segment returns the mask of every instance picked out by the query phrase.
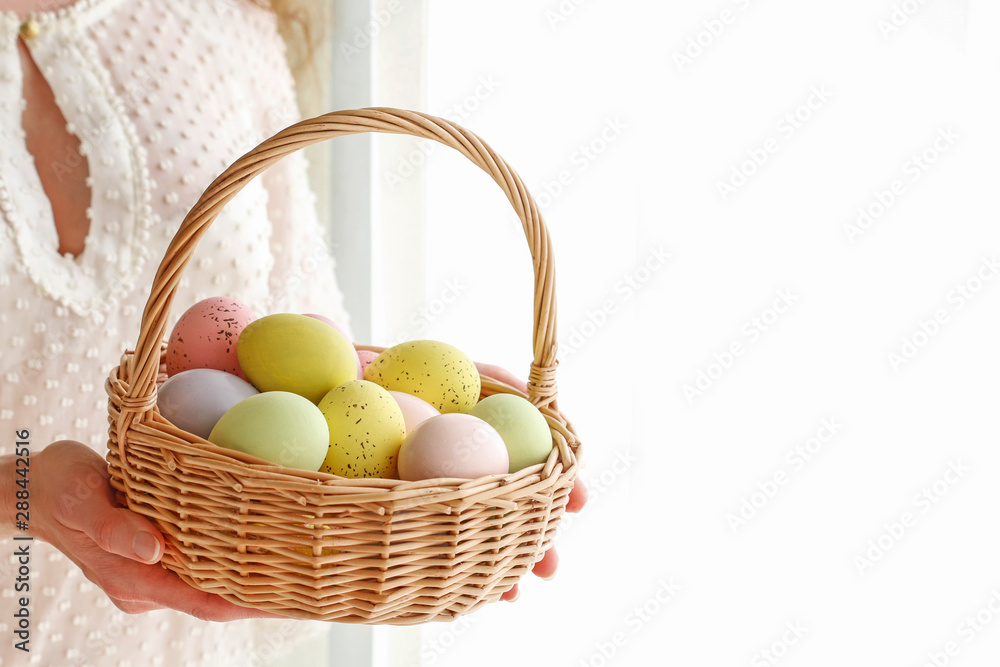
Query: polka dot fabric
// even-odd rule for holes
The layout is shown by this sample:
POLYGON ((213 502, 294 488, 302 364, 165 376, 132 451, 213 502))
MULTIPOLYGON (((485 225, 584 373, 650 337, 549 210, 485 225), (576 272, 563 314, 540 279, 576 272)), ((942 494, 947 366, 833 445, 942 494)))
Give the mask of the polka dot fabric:
MULTIPOLYGON (((26 147, 20 116, 24 107, 16 37, 22 20, 9 12, 0 14, 0 433, 29 428, 34 449, 63 438, 82 441, 104 455, 107 438, 105 379, 124 350, 135 346, 141 312, 158 263, 187 210, 218 174, 255 144, 298 119, 292 83, 273 16, 248 2, 232 0, 81 0, 67 9, 38 15, 39 34, 27 43, 89 165, 92 202, 88 212, 91 224, 84 251, 78 257, 60 256, 52 212, 26 147)), ((305 158, 299 152, 274 165, 229 203, 202 241, 180 284, 170 326, 187 306, 209 296, 228 295, 244 301, 258 314, 287 311, 324 313, 340 323, 348 323, 307 179, 305 158)), ((70 561, 44 543, 34 543, 32 565, 32 616, 37 625, 27 665, 259 665, 299 639, 322 630, 321 625, 281 621, 248 621, 213 625, 167 610, 132 617, 121 612, 70 561)), ((0 635, 10 636, 14 588, 3 586, 0 635)), ((14 562, 2 556, 0 570, 8 583, 14 562)), ((13 437, 1 437, 0 454, 12 454, 13 437)), ((80 156, 69 156, 67 170, 81 164, 80 156)))

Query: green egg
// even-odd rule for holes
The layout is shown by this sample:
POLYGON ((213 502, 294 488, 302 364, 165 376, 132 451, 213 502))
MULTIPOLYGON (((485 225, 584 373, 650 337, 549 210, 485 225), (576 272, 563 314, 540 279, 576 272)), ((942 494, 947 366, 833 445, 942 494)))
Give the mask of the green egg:
POLYGON ((553 448, 552 435, 545 417, 531 402, 519 396, 511 394, 494 394, 476 404, 468 413, 489 423, 500 435, 507 447, 509 459, 509 474, 530 466, 545 462, 553 448))
POLYGON ((325 418, 316 405, 299 395, 281 391, 273 391, 250 396, 230 408, 220 419, 210 433, 208 440, 216 445, 256 456, 282 466, 304 470, 317 471, 323 462, 329 443, 329 432, 325 418))
POLYGON ((378 355, 364 370, 364 379, 375 383, 388 390, 399 391, 419 397, 443 413, 467 412, 480 399, 481 381, 477 368, 470 358, 455 347, 445 343, 431 340, 417 340, 402 343, 387 349, 378 355))
POLYGON ((317 403, 334 387, 357 377, 357 358, 352 343, 334 328, 312 317, 288 313, 281 313, 263 317, 252 322, 243 329, 237 344, 237 353, 240 366, 252 384, 261 392, 284 391, 297 394, 317 403))

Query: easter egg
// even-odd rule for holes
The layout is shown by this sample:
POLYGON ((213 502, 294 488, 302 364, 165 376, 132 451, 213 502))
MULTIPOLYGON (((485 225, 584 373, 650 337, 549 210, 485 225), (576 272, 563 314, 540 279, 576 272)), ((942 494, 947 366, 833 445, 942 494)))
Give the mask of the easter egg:
POLYGON ((311 313, 306 313, 303 315, 325 323, 334 328, 342 335, 346 338, 350 339, 346 331, 332 320, 329 318, 323 315, 311 313))
POLYGON ((470 358, 458 349, 445 343, 431 340, 417 340, 404 342, 387 349, 378 355, 364 370, 365 379, 374 382, 387 389, 411 394, 424 400, 443 413, 465 412, 478 401, 481 389, 481 381, 477 368, 470 358))
POLYGON ((390 394, 400 407, 404 421, 406 433, 410 433, 419 423, 433 416, 441 414, 438 410, 425 401, 415 396, 403 392, 393 391, 389 391, 390 394))
POLYGON ((532 465, 544 463, 553 447, 552 436, 547 422, 538 408, 525 398, 512 394, 495 394, 483 399, 470 410, 469 414, 478 417, 493 426, 502 438, 508 450, 509 462, 509 472, 513 473, 532 465))
POLYGON ((322 463, 329 444, 329 432, 325 418, 316 405, 298 394, 282 391, 271 391, 260 393, 240 401, 222 416, 207 439, 218 446, 253 455, 282 466, 304 470, 317 471, 322 463))
POLYGON ((367 478, 372 477, 393 478, 397 477, 397 456, 405 434, 405 425, 402 413, 398 405, 384 388, 364 380, 351 380, 336 387, 327 393, 319 403, 319 408, 325 419, 329 430, 328 448, 321 470, 339 476, 353 478, 367 478))
POLYGON ((332 387, 357 378, 357 358, 352 344, 334 328, 316 319, 303 315, 282 313, 265 316, 249 324, 241 334, 237 348, 240 365, 253 385, 262 392, 285 391, 300 395, 317 404, 332 387))
POLYGON ((438 478, 456 478, 471 479, 484 476, 508 473, 509 461, 506 447, 498 432, 485 421, 467 414, 450 413, 431 417, 420 424, 408 434, 400 448, 398 462, 400 479, 411 481, 438 478))
POLYGON ((362 373, 372 361, 378 356, 378 352, 371 350, 358 350, 357 354, 361 365, 362 373))
POLYGON ((327 556, 339 554, 338 550, 328 546, 323 546, 321 542, 335 540, 337 537, 320 534, 316 534, 318 529, 325 531, 332 531, 331 527, 327 525, 303 524, 304 528, 309 529, 310 534, 300 536, 313 542, 313 545, 308 547, 297 547, 295 550, 305 555, 327 556))
MULTIPOLYGON (((345 330, 330 319, 322 315, 309 313, 306 313, 305 316, 313 318, 325 323, 334 328, 342 335, 350 341, 350 338, 345 330)), ((363 379, 363 369, 361 361, 357 351, 354 353, 359 357, 357 361, 357 372, 356 379, 363 379)))
POLYGON ((200 437, 207 439, 218 420, 231 408, 244 399, 259 393, 251 384, 237 376, 220 370, 199 368, 183 371, 168 378, 157 390, 157 406, 161 415, 176 426, 200 437))
POLYGON ((168 375, 172 376, 184 371, 196 368, 210 368, 234 374, 246 380, 246 376, 240 366, 237 353, 238 340, 245 327, 257 318, 247 305, 228 297, 211 297, 195 304, 183 313, 172 329, 164 358, 168 375))

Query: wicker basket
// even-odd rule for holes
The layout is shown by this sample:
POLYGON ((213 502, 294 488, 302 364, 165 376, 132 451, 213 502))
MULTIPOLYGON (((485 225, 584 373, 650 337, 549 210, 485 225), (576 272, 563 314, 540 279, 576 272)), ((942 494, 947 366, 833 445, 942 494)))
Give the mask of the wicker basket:
MULTIPOLYGON (((183 221, 160 264, 143 315, 135 351, 127 351, 108 379, 110 435, 107 459, 120 503, 156 522, 166 538, 162 564, 198 589, 221 595, 234 603, 297 618, 373 624, 408 624, 451 619, 496 600, 536 563, 551 544, 578 469, 579 443, 569 423, 556 408, 554 271, 548 233, 535 202, 516 173, 476 135, 444 119, 395 109, 366 109, 332 113, 288 127, 242 157, 213 182, 183 221), (157 386, 165 379, 161 363, 168 316, 180 277, 199 241, 221 210, 249 181, 284 156, 324 139, 367 132, 402 134, 435 140, 456 149, 495 179, 521 219, 534 262, 534 360, 530 367, 527 397, 545 414, 556 446, 546 462, 515 473, 469 480, 443 479, 409 482, 387 479, 347 479, 323 473, 292 470, 215 446, 170 424, 156 409, 157 386)), ((482 396, 517 390, 484 376, 482 396)))

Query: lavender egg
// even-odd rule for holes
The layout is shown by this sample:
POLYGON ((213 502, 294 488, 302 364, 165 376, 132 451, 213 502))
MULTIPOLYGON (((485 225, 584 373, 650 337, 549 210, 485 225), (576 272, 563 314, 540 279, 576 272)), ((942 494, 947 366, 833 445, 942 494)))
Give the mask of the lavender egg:
POLYGON ((223 414, 242 400, 259 393, 250 383, 230 373, 212 369, 191 369, 179 373, 167 379, 157 391, 157 406, 161 415, 177 427, 206 439, 223 414))

